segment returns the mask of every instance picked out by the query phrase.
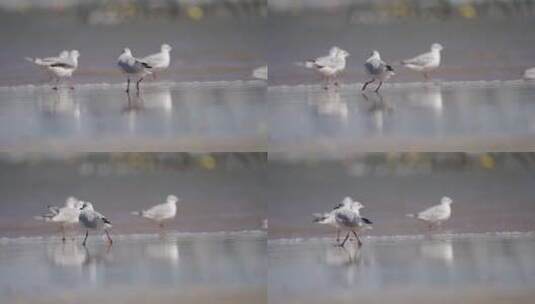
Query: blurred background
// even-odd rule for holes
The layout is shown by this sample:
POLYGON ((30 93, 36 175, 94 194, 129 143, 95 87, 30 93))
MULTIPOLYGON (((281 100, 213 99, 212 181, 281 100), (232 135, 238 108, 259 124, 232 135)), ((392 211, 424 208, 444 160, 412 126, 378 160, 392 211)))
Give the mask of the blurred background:
POLYGON ((4 72, 0 77, 0 86, 33 83, 47 80, 32 64, 24 61, 24 57, 41 57, 56 56, 62 49, 77 49, 81 52, 80 66, 74 77, 75 83, 120 82, 125 81, 116 67, 117 58, 125 47, 131 48, 135 56, 142 57, 159 51, 161 43, 167 43, 172 46, 170 70, 160 76, 166 80, 187 81, 250 80, 252 69, 265 64, 265 21, 267 14, 266 0, 224 0, 220 1, 200 0, 121 0, 117 1, 103 0, 84 1, 80 0, 1 0, 0 5, 0 37, 3 41, 0 53, 0 67, 4 72))
MULTIPOLYGON (((444 46, 442 66, 432 77, 449 80, 491 80, 520 79, 525 69, 535 66, 535 35, 526 30, 535 26, 535 1, 529 0, 383 0, 335 0, 331 1, 309 0, 269 0, 268 36, 272 39, 267 52, 270 73, 270 84, 277 85, 318 82, 319 77, 307 70, 292 63, 326 55, 331 46, 336 45, 346 50, 351 54, 345 74, 345 82, 361 82, 366 79, 362 65, 373 49, 379 50, 384 60, 393 63, 412 57, 429 50, 431 43, 438 42, 444 46)), ((419 74, 403 68, 393 65, 397 73, 392 82, 422 81, 423 77, 419 74)))

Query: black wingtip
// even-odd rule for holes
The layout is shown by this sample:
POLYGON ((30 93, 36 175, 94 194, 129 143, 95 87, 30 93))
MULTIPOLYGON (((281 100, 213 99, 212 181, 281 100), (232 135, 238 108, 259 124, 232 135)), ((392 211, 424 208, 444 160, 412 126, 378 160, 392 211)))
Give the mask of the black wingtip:
POLYGON ((336 205, 333 209, 334 210, 338 209, 344 206, 342 203, 340 203, 336 205))
POLYGON ((102 218, 103 222, 107 224, 112 224, 111 221, 110 222, 107 218, 103 217, 102 218))
POLYGON ((366 218, 362 218, 362 221, 367 224, 372 224, 374 223, 370 220, 366 218))
POLYGON ((391 65, 386 65, 386 69, 389 71, 393 72, 394 70, 391 65))
POLYGON ((141 63, 145 68, 149 68, 149 69, 153 67, 148 64, 144 62, 141 62, 141 63))

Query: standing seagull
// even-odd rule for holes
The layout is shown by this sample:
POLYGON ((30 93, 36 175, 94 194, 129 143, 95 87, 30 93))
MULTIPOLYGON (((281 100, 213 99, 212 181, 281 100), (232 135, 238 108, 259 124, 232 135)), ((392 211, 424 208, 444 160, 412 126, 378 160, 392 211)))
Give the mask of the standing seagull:
POLYGON ((339 242, 340 240, 340 227, 336 219, 336 212, 342 209, 346 209, 351 210, 360 216, 360 209, 365 207, 359 202, 354 201, 349 197, 345 197, 343 201, 337 205, 329 212, 321 214, 319 213, 313 214, 315 223, 324 224, 331 226, 336 228, 336 241, 339 242))
POLYGON ((366 71, 368 75, 372 77, 372 79, 366 82, 363 86, 361 90, 364 91, 368 85, 368 84, 372 83, 377 80, 379 81, 379 84, 375 90, 377 94, 384 81, 388 80, 392 75, 395 75, 393 68, 382 60, 378 51, 374 50, 366 61, 365 66, 366 71))
POLYGON ((176 203, 180 200, 174 195, 169 195, 165 203, 156 205, 146 210, 132 212, 133 215, 137 215, 148 219, 157 222, 162 229, 164 226, 164 221, 174 218, 176 216, 177 208, 176 203))
POLYGON ((79 221, 82 226, 86 229, 86 233, 83 241, 83 245, 85 247, 89 232, 89 228, 97 231, 103 229, 108 239, 110 246, 113 242, 107 230, 112 227, 111 222, 105 217, 101 214, 95 211, 91 202, 83 202, 80 213, 79 217, 79 221))
POLYGON ((131 51, 129 48, 125 48, 122 53, 118 58, 118 65, 127 78, 127 85, 126 92, 129 93, 130 79, 131 76, 135 76, 139 78, 136 83, 137 92, 139 92, 139 85, 140 83, 146 75, 151 74, 150 70, 152 67, 151 65, 139 59, 134 58, 131 51))
POLYGON ((338 246, 343 247, 350 236, 351 231, 353 233, 357 240, 359 247, 362 246, 362 242, 359 236, 358 232, 362 229, 372 224, 372 223, 369 219, 362 217, 356 212, 354 210, 342 208, 336 211, 335 215, 335 219, 340 229, 347 231, 346 236, 340 245, 338 246))
MULTIPOLYGON (((329 55, 306 61, 303 65, 307 68, 314 69, 319 72, 326 81, 325 89, 327 89, 332 80, 335 80, 337 75, 338 75, 344 71, 346 64, 346 58, 350 55, 347 51, 343 50, 338 47, 334 46, 329 50, 329 55)), ((339 84, 335 81, 335 85, 339 84)))
MULTIPOLYGON (((42 59, 40 58, 30 58, 28 57, 25 59, 39 66, 46 69, 56 82, 53 88, 55 91, 62 80, 73 76, 72 75, 78 66, 78 59, 80 55, 79 50, 71 50, 70 52, 62 51, 59 57, 50 57, 42 59)), ((73 89, 72 85, 70 89, 73 89)))
POLYGON ((153 72, 153 79, 156 79, 156 73, 164 70, 168 68, 170 64, 170 52, 173 48, 167 44, 162 44, 161 49, 159 53, 152 54, 140 59, 141 61, 147 64, 151 67, 151 71, 153 72))
POLYGON ((81 203, 79 200, 74 197, 69 197, 66 201, 64 207, 48 206, 48 213, 41 216, 34 217, 39 220, 43 220, 47 222, 52 222, 60 224, 60 230, 62 233, 62 241, 65 242, 65 226, 70 226, 74 224, 78 223, 79 219, 81 203))
POLYGON ((449 197, 443 196, 440 204, 433 206, 427 209, 416 214, 407 214, 407 216, 421 220, 427 223, 430 229, 435 225, 439 225, 443 222, 447 220, 451 217, 451 207, 452 201, 449 197))
POLYGON ((423 72, 424 77, 426 80, 429 79, 428 71, 429 72, 439 67, 441 59, 441 52, 443 49, 442 45, 437 43, 433 43, 431 47, 429 52, 419 55, 413 58, 401 61, 401 64, 408 68, 419 72, 423 72))

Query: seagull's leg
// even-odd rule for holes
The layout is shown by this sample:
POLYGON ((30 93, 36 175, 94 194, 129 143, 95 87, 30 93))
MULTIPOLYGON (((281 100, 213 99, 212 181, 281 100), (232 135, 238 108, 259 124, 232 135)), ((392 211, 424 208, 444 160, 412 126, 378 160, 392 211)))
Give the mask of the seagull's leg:
POLYGON ((128 94, 129 90, 130 82, 130 77, 127 77, 127 86, 126 91, 128 94))
POLYGON ((427 72, 423 72, 424 76, 424 77, 426 81, 429 80, 429 76, 427 72))
POLYGON ((140 88, 139 86, 140 84, 143 79, 143 77, 141 77, 136 83, 137 94, 138 92, 139 94, 140 88))
POLYGON ((157 78, 156 72, 153 72, 152 74, 153 78, 152 76, 153 80, 154 80, 158 79, 157 78))
POLYGON ((338 228, 336 231, 336 242, 339 243, 340 241, 340 231, 338 228))
POLYGON ((344 246, 350 235, 349 231, 346 235, 346 236, 343 241, 339 246, 341 247, 345 247, 344 246))
POLYGON ((358 243, 359 248, 360 247, 362 246, 362 242, 358 234, 354 231, 352 231, 356 238, 358 243))
POLYGON ((373 78, 369 81, 364 83, 363 88, 362 86, 361 91, 364 91, 369 84, 374 82, 375 80, 375 78, 373 78))
POLYGON ((88 237, 88 230, 86 230, 86 232, 82 245, 85 246, 86 246, 86 241, 88 237))
POLYGON ((380 82, 376 89, 375 90, 376 93, 378 93, 381 86, 382 86, 383 82, 384 81, 380 81, 380 82))
POLYGON ((58 90, 59 82, 59 78, 55 78, 55 84, 52 89, 54 90, 58 90))
POLYGON ((109 234, 109 233, 105 228, 104 230, 110 245, 114 244, 113 243, 113 242, 109 234))
POLYGON ((62 242, 65 242, 66 241, 65 234, 65 229, 63 224, 61 224, 60 227, 60 229, 62 233, 62 242))

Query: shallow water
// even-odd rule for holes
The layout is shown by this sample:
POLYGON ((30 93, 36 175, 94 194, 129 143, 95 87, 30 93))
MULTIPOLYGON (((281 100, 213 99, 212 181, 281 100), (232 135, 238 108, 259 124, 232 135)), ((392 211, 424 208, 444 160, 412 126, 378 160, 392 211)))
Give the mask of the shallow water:
POLYGON ((195 299, 212 302, 219 298, 226 299, 225 303, 229 302, 246 303, 266 303, 266 270, 267 264, 265 234, 261 233, 237 234, 228 235, 191 236, 185 237, 171 234, 159 237, 133 238, 116 239, 113 246, 109 247, 97 237, 88 239, 88 248, 81 246, 79 240, 63 243, 59 240, 49 239, 28 242, 16 241, 0 244, 0 272, 7 275, 0 276, 0 301, 4 303, 84 303, 98 300, 104 303, 140 303, 155 302, 170 303, 175 302, 195 303, 195 299))
POLYGON ((441 83, 397 85, 383 88, 380 95, 370 92, 361 93, 359 85, 345 86, 337 90, 326 91, 318 86, 289 86, 269 87, 267 97, 270 113, 270 150, 292 153, 323 153, 330 156, 348 154, 355 152, 404 151, 410 150, 423 151, 484 151, 507 150, 520 151, 533 150, 533 140, 535 136, 535 102, 535 89, 532 84, 521 82, 507 82, 496 84, 485 82, 477 83, 441 83))
POLYGON ((265 88, 261 83, 253 82, 232 83, 179 84, 175 83, 146 84, 139 96, 134 92, 126 94, 122 85, 95 85, 77 86, 75 90, 63 89, 54 91, 47 87, 23 87, 5 88, 0 91, 0 120, 2 125, 0 133, 0 151, 46 151, 156 151, 253 151, 264 150, 265 142, 264 102, 265 88))
POLYGON ((269 286, 269 303, 353 303, 357 300, 369 303, 381 303, 392 301, 396 303, 446 303, 450 302, 475 303, 531 303, 535 281, 535 263, 532 258, 535 253, 535 241, 532 236, 508 237, 475 237, 459 239, 439 239, 429 238, 414 240, 383 241, 379 240, 366 240, 361 250, 352 242, 344 248, 335 247, 331 242, 320 240, 306 240, 291 244, 270 241, 268 248, 270 270, 268 282, 269 286))

